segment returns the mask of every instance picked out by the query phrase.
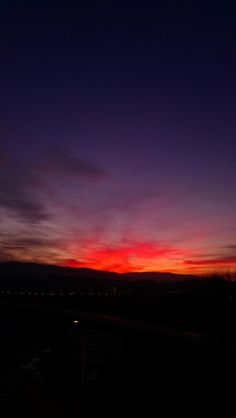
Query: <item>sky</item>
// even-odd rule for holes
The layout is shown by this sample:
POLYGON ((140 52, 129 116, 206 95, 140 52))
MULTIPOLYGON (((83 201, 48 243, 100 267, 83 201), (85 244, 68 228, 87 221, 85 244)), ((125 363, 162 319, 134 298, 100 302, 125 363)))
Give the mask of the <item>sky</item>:
POLYGON ((201 2, 165 1, 36 1, 4 1, 0 7, 0 261, 24 261, 93 268, 120 272, 139 271, 170 271, 180 273, 201 273, 236 269, 236 117, 236 3, 228 1, 201 2))

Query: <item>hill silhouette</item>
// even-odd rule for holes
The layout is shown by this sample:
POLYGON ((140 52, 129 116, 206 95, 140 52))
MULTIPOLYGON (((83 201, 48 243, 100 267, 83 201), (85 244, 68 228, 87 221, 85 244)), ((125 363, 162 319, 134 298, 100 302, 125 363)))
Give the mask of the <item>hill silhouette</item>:
POLYGON ((19 277, 26 277, 45 278, 51 276, 55 276, 63 278, 73 279, 77 278, 78 279, 96 280, 107 281, 107 280, 115 282, 117 281, 121 282, 125 280, 127 282, 158 282, 163 281, 180 282, 192 279, 199 280, 199 277, 191 275, 184 275, 167 272, 144 272, 118 273, 86 268, 63 267, 61 266, 45 264, 29 263, 17 262, 13 261, 11 262, 4 262, 0 263, 0 277, 6 277, 10 278, 18 276, 19 277))

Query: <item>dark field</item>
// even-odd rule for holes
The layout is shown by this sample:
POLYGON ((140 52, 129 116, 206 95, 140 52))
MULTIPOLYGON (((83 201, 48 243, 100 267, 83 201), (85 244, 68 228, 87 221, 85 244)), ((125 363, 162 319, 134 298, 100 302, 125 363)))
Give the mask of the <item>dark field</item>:
POLYGON ((1 332, 0 363, 1 376, 0 385, 0 404, 2 417, 104 417, 134 416, 140 413, 145 416, 162 416, 176 414, 188 416, 219 412, 229 415, 228 410, 234 405, 235 345, 233 339, 211 337, 191 332, 165 332, 165 328, 151 328, 129 322, 101 319, 99 315, 88 318, 73 317, 72 313, 66 315, 55 312, 45 312, 27 307, 14 307, 4 300, 0 306, 0 326, 1 332))
POLYGON ((234 406, 235 390, 234 380, 236 369, 236 282, 218 277, 204 279, 172 275, 148 274, 144 277, 139 275, 125 277, 86 270, 72 270, 33 265, 7 264, 2 266, 0 285, 0 403, 1 417, 49 418, 72 417, 88 418, 131 417, 140 414, 147 417, 178 415, 186 417, 218 413, 227 417, 234 406))

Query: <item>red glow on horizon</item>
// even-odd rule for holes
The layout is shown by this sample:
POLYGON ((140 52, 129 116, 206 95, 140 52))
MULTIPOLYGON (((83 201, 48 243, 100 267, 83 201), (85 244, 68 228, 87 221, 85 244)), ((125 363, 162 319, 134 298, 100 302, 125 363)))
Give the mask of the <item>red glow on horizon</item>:
POLYGON ((181 272, 181 259, 187 256, 188 251, 181 249, 174 248, 166 246, 162 246, 154 243, 133 243, 123 247, 93 249, 87 248, 86 256, 81 260, 74 258, 68 259, 63 262, 63 266, 78 268, 90 268, 98 270, 112 271, 119 273, 125 273, 139 271, 161 271, 165 272, 170 271, 177 272, 181 272))
POLYGON ((86 257, 81 261, 75 258, 67 259, 63 261, 62 265, 67 267, 78 268, 89 268, 93 269, 120 273, 143 272, 157 271, 162 272, 170 272, 182 274, 205 274, 221 270, 223 271, 231 266, 236 265, 236 258, 205 260, 185 260, 189 254, 187 250, 165 247, 156 246, 155 244, 144 244, 137 244, 121 248, 119 248, 88 250, 86 257))

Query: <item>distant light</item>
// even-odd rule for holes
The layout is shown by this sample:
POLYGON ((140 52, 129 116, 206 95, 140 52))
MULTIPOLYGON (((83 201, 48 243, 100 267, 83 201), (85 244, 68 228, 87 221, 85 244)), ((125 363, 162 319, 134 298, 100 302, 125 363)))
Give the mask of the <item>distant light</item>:
POLYGON ((80 322, 77 320, 73 320, 74 325, 75 324, 78 324, 80 322))

